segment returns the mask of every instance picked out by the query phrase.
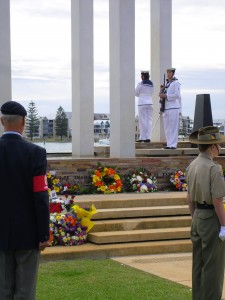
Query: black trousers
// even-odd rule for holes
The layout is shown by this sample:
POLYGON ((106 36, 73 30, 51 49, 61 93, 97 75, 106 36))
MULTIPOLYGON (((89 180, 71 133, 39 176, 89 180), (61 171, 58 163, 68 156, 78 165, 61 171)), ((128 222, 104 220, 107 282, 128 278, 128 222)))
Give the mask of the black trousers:
POLYGON ((24 250, 4 251, 0 250, 0 300, 35 300, 36 296, 36 289, 37 275, 39 263, 40 251, 37 249, 30 250, 24 250))

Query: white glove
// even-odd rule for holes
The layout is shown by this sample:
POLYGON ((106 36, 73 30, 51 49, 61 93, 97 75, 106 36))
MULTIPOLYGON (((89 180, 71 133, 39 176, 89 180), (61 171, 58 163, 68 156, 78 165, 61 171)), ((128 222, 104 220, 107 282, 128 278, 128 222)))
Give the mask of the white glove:
POLYGON ((219 234, 219 238, 223 241, 225 240, 225 226, 221 226, 219 234))

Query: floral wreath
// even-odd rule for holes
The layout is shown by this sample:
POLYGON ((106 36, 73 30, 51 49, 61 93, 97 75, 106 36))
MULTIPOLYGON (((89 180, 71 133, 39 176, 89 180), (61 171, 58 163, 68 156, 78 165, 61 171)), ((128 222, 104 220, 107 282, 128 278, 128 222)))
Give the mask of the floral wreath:
POLYGON ((92 184, 97 191, 97 192, 101 192, 106 194, 109 193, 114 193, 121 192, 122 188, 122 182, 119 175, 118 174, 112 167, 104 167, 100 165, 98 167, 91 176, 92 178, 92 184))
POLYGON ((126 185, 125 190, 128 192, 140 192, 142 193, 153 192, 157 191, 157 185, 156 187, 157 180, 155 176, 146 169, 144 168, 130 172, 125 175, 124 176, 125 183, 126 185))
POLYGON ((170 182, 174 185, 177 190, 182 191, 187 191, 187 185, 185 176, 185 172, 179 171, 176 172, 170 176, 170 182))
POLYGON ((57 178, 56 173, 55 171, 50 171, 45 175, 47 176, 48 188, 49 197, 51 198, 53 193, 55 192, 56 194, 65 195, 72 195, 79 194, 83 192, 83 190, 80 185, 67 183, 64 184, 57 178))

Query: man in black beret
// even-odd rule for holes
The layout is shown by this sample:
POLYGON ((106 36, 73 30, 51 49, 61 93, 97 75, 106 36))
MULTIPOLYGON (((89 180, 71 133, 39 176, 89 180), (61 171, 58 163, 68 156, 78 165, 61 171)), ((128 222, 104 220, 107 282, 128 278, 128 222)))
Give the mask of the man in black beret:
POLYGON ((47 162, 45 149, 34 144, 27 142, 22 138, 22 134, 25 124, 26 109, 20 103, 13 101, 8 101, 1 106, 1 122, 4 128, 4 132, 0 140, 0 180, 2 187, 0 204, 2 213, 1 217, 0 236, 0 300, 13 299, 24 299, 35 300, 36 284, 40 252, 42 250, 49 245, 49 206, 48 189, 46 177, 46 170, 47 162))
POLYGON ((1 113, 5 115, 16 115, 23 116, 23 117, 27 115, 26 109, 19 103, 15 101, 8 101, 3 104, 1 108, 1 113))

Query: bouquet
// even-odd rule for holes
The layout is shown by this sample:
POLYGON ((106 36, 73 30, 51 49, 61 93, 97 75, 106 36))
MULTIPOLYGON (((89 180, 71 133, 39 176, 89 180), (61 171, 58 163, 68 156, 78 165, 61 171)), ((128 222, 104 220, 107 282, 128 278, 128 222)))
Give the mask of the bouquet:
POLYGON ((55 214, 51 215, 50 220, 50 239, 51 245, 60 245, 67 246, 80 245, 85 243, 87 239, 87 234, 86 227, 82 225, 78 217, 74 214, 70 212, 71 213, 61 214, 55 214))
POLYGON ((48 190, 49 195, 50 199, 55 198, 57 197, 57 193, 60 193, 63 189, 63 187, 59 180, 56 176, 56 173, 53 171, 51 171, 47 173, 48 190))
POLYGON ((99 166, 94 172, 91 176, 92 178, 92 184, 98 193, 99 192, 107 194, 105 193, 114 193, 121 192, 122 188, 122 182, 120 177, 118 173, 111 167, 104 167, 100 165, 99 166))
POLYGON ((126 188, 125 186, 126 191, 133 192, 140 192, 142 193, 153 192, 157 191, 157 187, 156 185, 157 181, 156 177, 147 170, 143 168, 143 169, 132 171, 134 172, 130 172, 124 176, 125 178, 126 188))
MULTIPOLYGON (((64 213, 65 209, 60 212, 56 211, 52 212, 50 216, 50 241, 51 245, 62 245, 67 246, 80 245, 85 243, 87 239, 87 232, 94 226, 94 222, 90 220, 93 214, 97 212, 95 207, 93 204, 89 207, 81 207, 73 202, 69 204, 70 206, 70 211, 64 213)), ((63 210, 63 204, 59 202, 54 202, 54 204, 60 204, 63 210)))
POLYGON ((170 181, 177 190, 182 191, 187 191, 187 185, 185 177, 185 173, 181 171, 178 171, 176 172, 170 176, 170 181))

